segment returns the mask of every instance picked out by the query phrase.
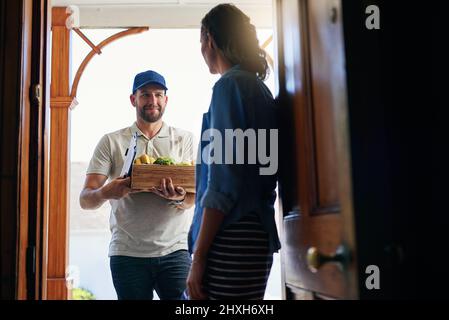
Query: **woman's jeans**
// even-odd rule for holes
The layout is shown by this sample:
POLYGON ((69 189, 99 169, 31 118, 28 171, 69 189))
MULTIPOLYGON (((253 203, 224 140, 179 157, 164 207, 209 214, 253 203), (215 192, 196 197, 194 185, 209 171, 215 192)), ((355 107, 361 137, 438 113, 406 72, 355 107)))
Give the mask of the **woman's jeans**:
POLYGON ((164 256, 152 258, 142 258, 122 256, 112 256, 110 259, 110 265, 114 286, 119 300, 153 300, 153 290, 157 290, 156 291, 161 300, 175 300, 179 299, 186 288, 186 281, 190 267, 191 261, 190 255, 187 250, 180 250, 164 256))

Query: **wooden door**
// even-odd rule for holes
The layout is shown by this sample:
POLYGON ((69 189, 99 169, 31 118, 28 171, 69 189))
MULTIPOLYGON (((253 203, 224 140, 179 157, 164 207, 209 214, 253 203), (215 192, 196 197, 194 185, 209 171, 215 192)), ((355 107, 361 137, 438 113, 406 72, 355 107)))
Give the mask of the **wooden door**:
POLYGON ((18 299, 38 300, 42 298, 45 291, 45 284, 43 280, 45 273, 45 235, 42 231, 45 229, 47 208, 46 197, 48 183, 46 172, 46 162, 48 158, 46 150, 46 137, 48 130, 47 121, 49 105, 47 99, 49 90, 46 84, 48 77, 46 73, 48 56, 47 51, 49 31, 48 23, 49 1, 45 0, 24 1, 24 26, 23 37, 25 42, 22 58, 23 64, 22 75, 25 80, 22 88, 24 109, 23 116, 23 127, 20 151, 21 155, 20 170, 22 174, 22 187, 20 191, 21 207, 25 202, 26 206, 21 212, 19 224, 19 254, 18 299))
POLYGON ((339 0, 279 0, 276 7, 277 13, 278 66, 280 107, 284 109, 284 121, 291 119, 289 124, 283 123, 284 137, 291 136, 281 148, 283 157, 291 158, 281 173, 280 188, 283 214, 282 241, 283 275, 286 299, 325 298, 352 299, 358 297, 354 231, 353 227, 347 115, 345 62, 341 4, 339 0), (290 132, 284 132, 289 127, 294 129, 290 132))
POLYGON ((25 139, 28 126, 26 124, 28 119, 25 111, 24 96, 25 84, 28 78, 27 72, 30 66, 23 65, 29 61, 22 61, 23 50, 21 43, 28 43, 24 35, 31 22, 28 16, 23 13, 28 12, 24 6, 23 1, 1 1, 0 6, 0 275, 1 279, 0 286, 0 300, 11 300, 20 296, 18 285, 19 279, 25 272, 25 266, 19 263, 19 258, 23 256, 23 250, 26 245, 26 234, 19 231, 19 222, 26 224, 27 198, 21 199, 17 190, 26 195, 28 173, 20 167, 23 157, 19 151, 21 139, 25 139))

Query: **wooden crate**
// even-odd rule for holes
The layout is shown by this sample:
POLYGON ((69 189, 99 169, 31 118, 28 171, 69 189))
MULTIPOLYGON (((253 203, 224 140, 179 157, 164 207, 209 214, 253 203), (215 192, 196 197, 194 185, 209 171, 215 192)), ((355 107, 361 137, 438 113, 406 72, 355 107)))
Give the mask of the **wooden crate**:
POLYGON ((166 178, 171 178, 175 187, 178 186, 182 187, 188 192, 195 193, 195 166, 161 165, 152 165, 145 164, 141 165, 133 165, 131 180, 131 188, 134 190, 142 190, 160 186, 161 179, 166 178))

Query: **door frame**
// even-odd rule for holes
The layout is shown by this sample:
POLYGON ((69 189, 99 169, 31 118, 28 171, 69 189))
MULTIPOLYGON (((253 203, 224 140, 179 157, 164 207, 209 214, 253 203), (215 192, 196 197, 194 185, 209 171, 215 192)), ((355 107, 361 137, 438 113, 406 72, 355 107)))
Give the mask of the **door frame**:
POLYGON ((51 8, 51 0, 24 1, 24 34, 27 38, 22 49, 22 63, 27 63, 23 67, 21 85, 22 104, 21 135, 18 153, 20 158, 18 165, 20 172, 20 187, 18 191, 20 208, 18 212, 20 219, 17 227, 18 237, 17 268, 18 272, 17 287, 17 299, 64 300, 69 298, 67 266, 68 262, 68 242, 69 166, 67 161, 69 157, 70 113, 76 102, 76 97, 71 96, 70 69, 70 30, 66 28, 66 20, 69 15, 64 8, 51 8))

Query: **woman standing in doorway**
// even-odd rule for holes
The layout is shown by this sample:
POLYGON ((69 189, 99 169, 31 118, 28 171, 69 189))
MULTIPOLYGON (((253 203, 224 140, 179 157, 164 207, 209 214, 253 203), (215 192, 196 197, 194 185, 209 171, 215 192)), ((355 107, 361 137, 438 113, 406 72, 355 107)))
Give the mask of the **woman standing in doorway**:
POLYGON ((193 260, 187 283, 189 299, 263 299, 273 259, 273 255, 280 247, 274 216, 275 191, 277 179, 277 116, 273 96, 264 83, 268 70, 266 54, 259 46, 255 28, 248 17, 234 5, 222 4, 213 8, 202 20, 201 35, 201 51, 210 73, 222 75, 214 86, 212 99, 209 110, 203 117, 202 140, 199 151, 201 158, 197 166, 196 186, 197 192, 195 213, 189 236, 189 245, 193 260), (268 174, 263 174, 260 153, 265 157, 267 150, 274 151, 275 170, 268 174), (236 138, 239 132, 247 134, 247 144, 244 139, 236 138), (231 140, 226 139, 231 131, 234 135, 231 140), (235 161, 240 158, 245 161, 235 161))

